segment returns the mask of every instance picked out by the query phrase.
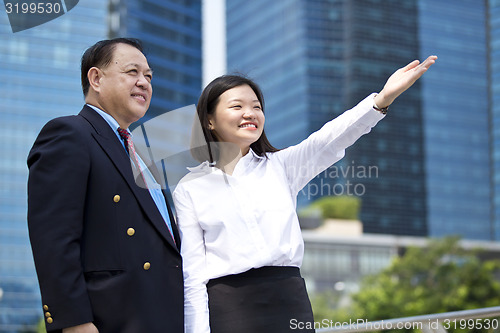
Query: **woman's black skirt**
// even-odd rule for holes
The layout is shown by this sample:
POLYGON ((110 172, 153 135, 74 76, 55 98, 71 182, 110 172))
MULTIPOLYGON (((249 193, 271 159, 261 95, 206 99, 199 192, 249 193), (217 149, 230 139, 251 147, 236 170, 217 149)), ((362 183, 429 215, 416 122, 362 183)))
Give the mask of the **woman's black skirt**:
POLYGON ((300 332, 314 332, 314 329, 297 329, 301 327, 309 328, 314 327, 313 313, 303 278, 301 277, 299 267, 289 267, 267 266, 242 273, 210 280, 207 286, 209 302, 210 328, 212 333, 261 333, 300 332))

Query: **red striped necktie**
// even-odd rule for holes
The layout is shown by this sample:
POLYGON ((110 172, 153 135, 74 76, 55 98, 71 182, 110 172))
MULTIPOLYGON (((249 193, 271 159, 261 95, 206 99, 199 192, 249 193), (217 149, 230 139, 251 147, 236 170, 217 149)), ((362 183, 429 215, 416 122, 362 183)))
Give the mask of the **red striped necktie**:
POLYGON ((124 141, 125 147, 128 152, 129 152, 129 156, 132 158, 135 165, 137 169, 140 173, 144 182, 145 189, 146 188, 148 188, 146 180, 142 171, 141 168, 138 157, 135 150, 131 135, 127 130, 120 128, 117 129, 117 130, 119 134, 124 141))

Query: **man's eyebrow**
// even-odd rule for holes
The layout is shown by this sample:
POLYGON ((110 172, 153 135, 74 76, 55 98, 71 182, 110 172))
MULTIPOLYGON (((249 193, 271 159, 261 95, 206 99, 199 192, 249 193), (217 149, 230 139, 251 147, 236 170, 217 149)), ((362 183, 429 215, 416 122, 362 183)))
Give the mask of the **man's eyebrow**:
MULTIPOLYGON (((134 63, 128 63, 130 64, 126 64, 125 67, 129 67, 132 66, 137 68, 141 68, 142 66, 138 64, 134 63)), ((151 73, 151 74, 153 73, 153 69, 151 68, 146 68, 146 71, 151 73)))

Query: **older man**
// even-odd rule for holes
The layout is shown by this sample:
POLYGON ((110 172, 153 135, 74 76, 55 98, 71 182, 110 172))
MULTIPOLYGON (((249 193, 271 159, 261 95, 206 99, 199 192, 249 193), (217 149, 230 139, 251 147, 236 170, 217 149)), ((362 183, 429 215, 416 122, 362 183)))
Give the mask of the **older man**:
POLYGON ((155 332, 183 332, 183 288, 182 263, 179 251, 180 241, 173 215, 162 191, 134 149, 128 127, 146 113, 152 97, 152 72, 138 40, 118 38, 98 42, 84 53, 81 64, 82 84, 86 104, 78 115, 57 118, 47 123, 38 136, 28 157, 29 176, 28 187, 28 223, 31 243, 40 286, 47 331, 78 332, 118 332, 122 333, 155 332), (134 173, 143 176, 134 179, 134 173))

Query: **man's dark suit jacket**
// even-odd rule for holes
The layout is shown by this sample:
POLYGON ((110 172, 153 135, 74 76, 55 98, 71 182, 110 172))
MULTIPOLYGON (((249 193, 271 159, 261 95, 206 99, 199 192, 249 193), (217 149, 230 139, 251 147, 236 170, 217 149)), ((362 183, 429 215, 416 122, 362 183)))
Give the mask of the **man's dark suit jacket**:
POLYGON ((86 105, 79 115, 57 118, 46 124, 38 136, 28 157, 29 176, 28 185, 28 222, 30 238, 41 291, 44 315, 48 332, 88 322, 94 322, 101 333, 113 332, 126 333, 183 332, 183 286, 182 263, 179 250, 180 240, 170 207, 169 212, 176 241, 175 245, 162 217, 148 191, 136 185, 128 155, 116 135, 105 120, 86 105))

